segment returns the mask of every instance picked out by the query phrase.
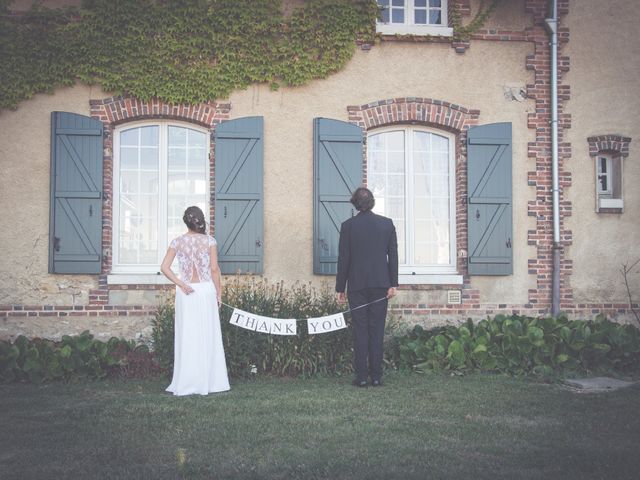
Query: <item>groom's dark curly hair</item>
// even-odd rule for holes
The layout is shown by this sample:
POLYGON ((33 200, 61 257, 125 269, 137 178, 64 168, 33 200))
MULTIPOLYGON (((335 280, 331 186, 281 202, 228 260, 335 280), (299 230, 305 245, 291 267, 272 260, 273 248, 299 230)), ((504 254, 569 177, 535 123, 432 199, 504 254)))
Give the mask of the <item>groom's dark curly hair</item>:
POLYGON ((369 189, 362 187, 358 187, 353 193, 350 201, 358 211, 362 211, 362 212, 371 210, 375 206, 375 201, 374 197, 372 193, 369 189))

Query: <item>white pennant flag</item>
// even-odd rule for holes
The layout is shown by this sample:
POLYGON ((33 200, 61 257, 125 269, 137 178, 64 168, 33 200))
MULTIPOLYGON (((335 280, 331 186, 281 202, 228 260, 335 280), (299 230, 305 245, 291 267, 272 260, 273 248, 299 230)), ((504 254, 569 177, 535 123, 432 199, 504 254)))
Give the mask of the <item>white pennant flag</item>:
POLYGON ((296 319, 279 319, 271 318, 271 329, 270 333, 276 335, 297 335, 297 323, 296 319))
POLYGON ((308 334, 314 334, 325 333, 346 328, 346 323, 342 313, 316 318, 310 318, 307 320, 308 330, 308 334))
POLYGON ((270 334, 285 335, 297 335, 296 323, 296 319, 277 319, 254 314, 235 308, 230 318, 229 323, 233 324, 239 327, 258 332, 270 334))

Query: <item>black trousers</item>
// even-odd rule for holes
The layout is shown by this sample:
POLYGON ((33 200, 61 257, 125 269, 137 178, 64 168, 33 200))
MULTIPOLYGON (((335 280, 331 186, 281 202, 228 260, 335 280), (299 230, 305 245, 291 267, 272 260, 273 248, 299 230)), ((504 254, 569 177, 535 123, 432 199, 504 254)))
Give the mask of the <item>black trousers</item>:
POLYGON ((351 311, 351 318, 354 329, 354 364, 357 381, 366 381, 369 376, 372 380, 380 380, 382 375, 383 349, 383 343, 388 301, 386 297, 388 289, 384 288, 371 288, 355 291, 348 291, 349 304, 351 309, 372 302, 381 298, 385 299, 362 308, 351 311))

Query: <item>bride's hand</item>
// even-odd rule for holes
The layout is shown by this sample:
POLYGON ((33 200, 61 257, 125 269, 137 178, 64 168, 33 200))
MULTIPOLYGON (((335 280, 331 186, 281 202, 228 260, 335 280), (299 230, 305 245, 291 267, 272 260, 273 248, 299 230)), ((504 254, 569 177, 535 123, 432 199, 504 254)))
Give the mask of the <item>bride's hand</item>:
POLYGON ((179 285, 179 288, 187 295, 188 295, 194 292, 194 289, 190 286, 186 284, 182 283, 184 284, 179 285))

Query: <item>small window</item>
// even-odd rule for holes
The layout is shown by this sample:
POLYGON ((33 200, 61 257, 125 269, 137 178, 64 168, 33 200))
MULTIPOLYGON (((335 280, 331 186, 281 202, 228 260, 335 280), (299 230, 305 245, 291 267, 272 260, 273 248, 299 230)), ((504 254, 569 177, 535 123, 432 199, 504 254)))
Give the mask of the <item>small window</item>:
POLYGON ((622 164, 620 156, 605 154, 600 154, 595 157, 596 163, 596 183, 597 205, 597 210, 608 208, 623 209, 622 184, 622 164))
POLYGON ((377 28, 378 33, 393 35, 398 34, 415 35, 433 35, 452 36, 452 29, 448 27, 447 12, 447 0, 377 0, 380 12, 377 28))

